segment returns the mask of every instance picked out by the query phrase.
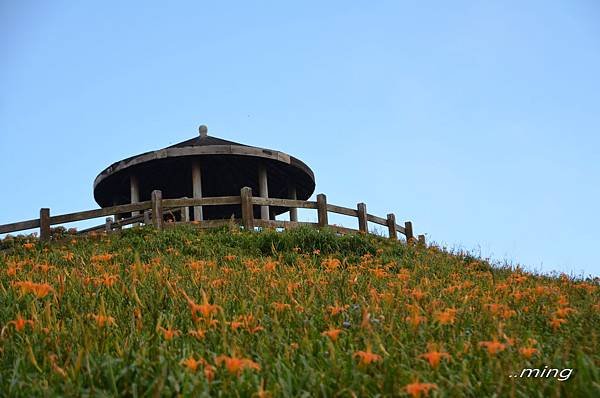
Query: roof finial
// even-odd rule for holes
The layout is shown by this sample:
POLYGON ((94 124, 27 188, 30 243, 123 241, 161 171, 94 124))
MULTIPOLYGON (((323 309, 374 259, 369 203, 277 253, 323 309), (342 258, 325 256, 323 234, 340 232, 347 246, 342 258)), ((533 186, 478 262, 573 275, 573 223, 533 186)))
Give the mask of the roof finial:
POLYGON ((208 130, 206 125, 201 125, 199 128, 199 133, 201 138, 203 138, 207 137, 208 133, 208 130))

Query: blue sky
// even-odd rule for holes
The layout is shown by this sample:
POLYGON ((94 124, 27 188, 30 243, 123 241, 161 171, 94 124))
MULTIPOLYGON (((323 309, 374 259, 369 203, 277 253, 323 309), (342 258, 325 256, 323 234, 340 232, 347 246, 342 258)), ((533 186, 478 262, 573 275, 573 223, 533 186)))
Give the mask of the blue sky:
POLYGON ((472 250, 494 260, 520 264, 531 270, 600 275, 600 32, 600 2, 573 0, 569 1, 428 2, 195 2, 74 2, 1 2, 0 7, 0 224, 37 217, 39 207, 50 207, 54 214, 93 208, 92 183, 96 175, 113 161, 194 137, 199 124, 207 124, 211 135, 243 143, 280 150, 301 158, 316 172, 317 192, 327 193, 329 202, 350 207, 361 201, 377 216, 394 212, 400 220, 412 220, 416 231, 447 247, 472 250))

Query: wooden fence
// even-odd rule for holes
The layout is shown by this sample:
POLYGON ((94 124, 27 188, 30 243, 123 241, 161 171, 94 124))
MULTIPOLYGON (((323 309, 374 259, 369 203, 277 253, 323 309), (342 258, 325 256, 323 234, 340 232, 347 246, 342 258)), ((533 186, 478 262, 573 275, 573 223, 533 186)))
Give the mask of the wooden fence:
POLYGON ((395 214, 388 214, 385 219, 368 213, 366 204, 358 202, 356 210, 327 203, 326 195, 320 193, 315 201, 254 197, 251 188, 243 187, 239 196, 195 198, 163 199, 161 190, 152 191, 151 200, 135 203, 52 216, 48 208, 40 209, 40 218, 0 225, 0 234, 39 228, 41 241, 49 241, 51 233, 50 226, 114 215, 115 219, 107 218, 104 224, 82 230, 77 233, 85 233, 102 230, 109 232, 130 224, 151 224, 160 231, 165 226, 164 217, 170 213, 174 221, 178 215, 180 222, 166 223, 166 225, 185 223, 189 223, 189 207, 202 206, 240 205, 242 218, 236 219, 193 221, 192 223, 202 228, 213 228, 233 223, 240 224, 247 230, 252 230, 256 227, 279 228, 292 228, 302 225, 331 228, 342 234, 359 232, 368 233, 368 222, 387 227, 390 239, 398 239, 398 233, 403 234, 407 242, 425 244, 425 235, 420 235, 415 239, 411 221, 406 221, 403 226, 396 223, 395 214), (294 208, 317 209, 318 223, 290 221, 254 219, 254 206, 272 206, 294 208), (329 212, 358 218, 358 230, 329 224, 328 219, 329 212), (131 213, 131 217, 120 219, 115 216, 124 213, 131 213), (152 215, 162 214, 159 218, 152 215))

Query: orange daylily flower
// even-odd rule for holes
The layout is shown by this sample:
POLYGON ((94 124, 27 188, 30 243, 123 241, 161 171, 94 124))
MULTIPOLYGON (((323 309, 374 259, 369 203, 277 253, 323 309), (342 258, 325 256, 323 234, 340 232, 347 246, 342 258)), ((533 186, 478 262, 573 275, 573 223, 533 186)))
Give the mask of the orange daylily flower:
POLYGON ((17 332, 22 332, 25 328, 28 323, 33 329, 34 323, 34 321, 25 319, 19 314, 15 320, 11 320, 6 324, 13 324, 17 332))
POLYGON ((552 328, 555 330, 559 329, 562 324, 567 323, 567 321, 566 319, 558 318, 552 318, 549 322, 552 328))
POLYGON ((350 306, 348 305, 340 306, 336 304, 335 306, 328 306, 329 313, 333 316, 334 316, 346 311, 346 309, 350 306))
POLYGON ((359 351, 355 352, 353 356, 359 358, 359 364, 365 366, 370 364, 374 362, 382 361, 382 357, 380 355, 372 353, 370 346, 369 348, 368 346, 367 351, 359 351))
POLYGON ((239 376, 244 369, 260 371, 261 368, 259 364, 249 359, 245 358, 229 357, 230 356, 221 355, 215 358, 215 363, 218 365, 224 364, 225 367, 230 374, 234 374, 239 376))
POLYGON ((112 325, 116 325, 115 319, 113 317, 100 314, 96 315, 97 314, 88 314, 89 317, 93 319, 96 322, 97 326, 102 327, 112 325))
POLYGON ((192 355, 186 359, 181 361, 180 363, 188 369, 194 373, 197 369, 199 365, 203 364, 203 359, 197 360, 194 359, 193 355, 192 355))
POLYGON ((522 347, 524 348, 520 348, 519 351, 525 358, 530 359, 534 354, 538 353, 538 350, 536 348, 530 347, 522 347))
POLYGON ((91 257, 91 261, 94 262, 107 262, 111 260, 114 256, 114 254, 111 254, 108 253, 104 254, 94 255, 91 257))
POLYGON ((195 321, 198 312, 206 319, 210 318, 212 314, 216 314, 221 308, 220 306, 213 304, 209 304, 208 300, 206 296, 203 291, 203 304, 196 304, 186 293, 183 289, 180 289, 185 298, 189 304, 192 315, 195 321))
POLYGON ((13 286, 20 288, 21 292, 24 294, 31 292, 38 298, 43 298, 55 290, 49 284, 45 283, 36 283, 29 281, 23 281, 21 282, 13 282, 13 286))
POLYGON ((494 341, 485 341, 479 342, 479 346, 481 347, 485 347, 487 350, 488 354, 493 355, 497 354, 497 353, 502 351, 506 348, 506 344, 501 343, 496 340, 492 340, 494 341))
POLYGON ((405 318, 406 322, 408 322, 413 328, 417 328, 419 325, 427 320, 427 318, 418 314, 419 313, 415 312, 412 315, 405 318))
POLYGON ((456 314, 457 310, 453 308, 448 308, 441 312, 436 313, 435 317, 438 322, 442 325, 454 324, 456 318, 456 314))
POLYGON ((180 331, 176 329, 168 328, 164 328, 160 326, 156 329, 163 333, 163 337, 168 341, 172 340, 175 337, 180 335, 180 331))
POLYGON ((321 261, 321 265, 329 272, 333 271, 337 269, 341 266, 341 263, 339 259, 333 258, 326 258, 321 261))
POLYGON ((405 390, 411 397, 416 398, 421 397, 423 393, 423 395, 428 397, 430 390, 437 389, 437 385, 433 383, 423 383, 416 382, 409 384, 404 387, 405 390))
POLYGON ((34 245, 34 243, 28 242, 29 243, 25 243, 22 245, 24 249, 29 250, 33 249, 34 245))
POLYGON ((206 331, 202 329, 195 329, 197 330, 192 330, 188 331, 188 335, 190 335, 194 337, 199 340, 203 339, 205 337, 206 331))
POLYGON ((238 257, 235 255, 226 255, 222 258, 226 261, 233 261, 238 257))
POLYGON ((328 337, 333 341, 335 342, 338 339, 339 335, 342 331, 341 329, 330 329, 328 330, 321 333, 321 334, 328 337))
POLYGON ((290 304, 277 302, 273 302, 272 304, 275 309, 277 312, 281 312, 287 309, 291 308, 290 304))
POLYGON ((564 318, 570 314, 570 313, 574 313, 578 312, 574 309, 570 307, 561 307, 563 308, 558 308, 555 312, 556 317, 559 318, 564 318))
POLYGON ((445 358, 450 360, 451 356, 447 353, 445 352, 435 351, 431 351, 424 354, 419 355, 419 358, 422 358, 426 359, 433 368, 437 368, 439 365, 441 360, 445 358))

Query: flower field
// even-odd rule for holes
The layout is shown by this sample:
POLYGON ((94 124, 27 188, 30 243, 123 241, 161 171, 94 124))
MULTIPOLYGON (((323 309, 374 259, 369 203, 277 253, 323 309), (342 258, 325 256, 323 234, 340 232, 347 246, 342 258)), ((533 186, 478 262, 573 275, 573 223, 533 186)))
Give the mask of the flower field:
POLYGON ((436 247, 417 247, 372 236, 336 236, 332 231, 303 228, 285 232, 248 233, 223 229, 203 233, 191 227, 175 227, 159 233, 150 228, 129 229, 118 235, 68 238, 42 247, 35 239, 4 239, 0 247, 0 396, 240 396, 244 397, 313 396, 411 396, 415 397, 502 396, 527 397, 565 396, 584 397, 600 396, 600 289, 597 282, 529 274, 518 269, 498 268, 468 255, 449 253, 436 247), (567 381, 553 377, 523 378, 512 377, 524 368, 574 368, 567 381))

